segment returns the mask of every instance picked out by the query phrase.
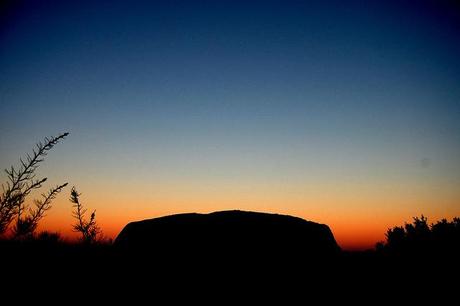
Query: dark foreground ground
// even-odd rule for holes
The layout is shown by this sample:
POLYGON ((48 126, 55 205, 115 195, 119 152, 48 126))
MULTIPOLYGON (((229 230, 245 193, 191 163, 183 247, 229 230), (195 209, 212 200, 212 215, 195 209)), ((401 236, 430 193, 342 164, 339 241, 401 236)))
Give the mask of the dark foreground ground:
POLYGON ((200 305, 206 300, 214 305, 229 304, 261 304, 267 302, 273 304, 327 304, 332 303, 378 305, 431 303, 435 305, 457 304, 460 279, 459 243, 452 231, 443 231, 442 239, 432 240, 400 240, 406 242, 400 245, 392 244, 375 251, 361 252, 348 252, 341 250, 327 226, 289 216, 237 211, 228 211, 208 214, 183 214, 129 223, 122 231, 113 244, 96 244, 88 245, 64 243, 52 235, 41 235, 33 239, 0 241, 0 303, 8 306, 12 295, 21 301, 26 298, 55 298, 61 304, 80 304, 95 303, 90 298, 91 294, 102 295, 104 305, 127 298, 128 304, 153 304, 166 301, 200 305))
POLYGON ((288 296, 303 304, 325 304, 337 301, 341 304, 403 304, 432 303, 436 305, 457 304, 460 280, 460 244, 456 236, 444 234, 442 242, 425 244, 424 240, 394 248, 385 248, 364 252, 348 252, 340 249, 327 226, 288 216, 231 211, 209 214, 184 214, 129 223, 112 244, 103 243, 88 245, 64 243, 51 235, 43 235, 39 238, 22 240, 0 240, 0 303, 8 306, 12 295, 20 300, 52 297, 65 304, 76 302, 85 304, 90 302, 88 294, 103 295, 105 303, 127 297, 131 305, 136 298, 138 303, 157 302, 159 296, 167 297, 168 301, 181 300, 191 304, 201 304, 202 298, 215 304, 247 304, 247 295, 256 297, 255 305, 265 301, 284 305, 288 296), (275 302, 274 296, 282 296, 282 301, 275 302))
POLYGON ((165 290, 176 292, 171 297, 184 297, 185 292, 193 291, 197 294, 211 292, 232 296, 248 292, 261 294, 265 297, 287 291, 291 294, 303 296, 320 296, 324 299, 347 298, 359 300, 368 295, 380 299, 402 296, 419 299, 434 295, 439 303, 456 297, 459 289, 459 258, 454 254, 389 254, 374 252, 348 252, 340 251, 332 255, 301 256, 280 250, 267 253, 252 249, 250 253, 241 249, 221 252, 210 247, 206 249, 188 250, 178 246, 163 250, 153 250, 143 253, 118 248, 113 245, 98 245, 88 246, 60 243, 3 241, 0 245, 0 260, 2 264, 1 285, 3 292, 20 288, 49 288, 77 293, 89 291, 98 292, 108 287, 112 298, 138 291, 142 294, 165 294, 165 290))

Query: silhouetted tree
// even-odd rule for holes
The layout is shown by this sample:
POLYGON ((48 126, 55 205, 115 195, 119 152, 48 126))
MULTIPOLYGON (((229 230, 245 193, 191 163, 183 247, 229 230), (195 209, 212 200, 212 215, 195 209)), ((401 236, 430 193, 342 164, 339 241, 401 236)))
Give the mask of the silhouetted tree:
POLYGON ((387 238, 386 246, 387 246, 393 249, 399 249, 403 246, 405 241, 406 235, 404 228, 400 226, 397 226, 393 228, 388 230, 386 234, 386 240, 387 238))
POLYGON ((91 244, 97 242, 101 238, 102 234, 101 230, 97 224, 95 218, 95 211, 92 211, 89 222, 86 218, 85 215, 87 211, 80 202, 79 199, 80 194, 77 191, 75 187, 72 187, 71 193, 70 200, 73 204, 74 211, 72 213, 73 217, 77 220, 73 227, 73 231, 81 233, 82 237, 82 242, 86 244, 91 244))
POLYGON ((416 217, 413 218, 413 223, 406 223, 405 226, 405 231, 408 239, 417 241, 418 240, 427 240, 430 234, 430 229, 427 222, 427 218, 422 215, 421 216, 420 218, 416 217))
POLYGON ((375 250, 382 251, 387 250, 391 252, 409 252, 421 254, 433 252, 451 254, 460 250, 460 218, 453 218, 452 222, 447 221, 447 219, 443 219, 434 224, 428 225, 427 219, 423 214, 420 218, 414 217, 412 223, 407 223, 403 226, 396 226, 387 230, 385 243, 378 243, 375 250))
POLYGON ((2 184, 2 192, 0 196, 0 235, 5 233, 14 219, 17 219, 15 234, 21 236, 25 234, 31 234, 36 228, 38 223, 45 213, 51 206, 51 202, 55 197, 67 184, 66 183, 50 190, 48 194, 46 194, 42 200, 36 200, 34 208, 29 209, 25 203, 26 198, 32 190, 40 188, 47 178, 36 179, 36 171, 46 155, 58 142, 70 134, 64 133, 56 137, 45 138, 43 142, 37 143, 31 154, 27 154, 26 159, 20 158, 20 166, 16 168, 12 166, 10 169, 4 169, 7 174, 7 180, 6 185, 2 184), (24 216, 25 211, 30 215, 24 216))

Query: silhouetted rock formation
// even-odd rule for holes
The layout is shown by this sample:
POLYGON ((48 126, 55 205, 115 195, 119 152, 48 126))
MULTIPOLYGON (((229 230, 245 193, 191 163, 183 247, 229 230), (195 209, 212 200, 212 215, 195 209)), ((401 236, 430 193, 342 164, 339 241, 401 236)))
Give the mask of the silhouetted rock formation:
POLYGON ((257 256, 285 258, 336 254, 340 250, 328 226, 304 220, 300 218, 284 215, 239 211, 223 211, 206 214, 199 214, 195 213, 174 215, 130 223, 121 231, 115 241, 115 246, 131 252, 148 250, 155 254, 177 254, 184 253, 188 255, 223 256, 235 258, 257 256))

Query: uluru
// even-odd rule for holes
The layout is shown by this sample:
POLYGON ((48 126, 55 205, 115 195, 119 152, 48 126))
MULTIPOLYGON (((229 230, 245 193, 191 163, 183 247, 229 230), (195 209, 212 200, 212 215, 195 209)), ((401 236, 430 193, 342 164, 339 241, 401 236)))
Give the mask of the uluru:
POLYGON ((316 223, 292 216, 267 213, 234 210, 214 212, 208 214, 190 213, 173 215, 128 223, 115 239, 115 246, 130 252, 143 251, 149 251, 156 254, 185 253, 194 255, 211 254, 230 256, 229 254, 241 256, 262 254, 276 256, 311 256, 336 254, 340 249, 330 229, 327 225, 316 223))

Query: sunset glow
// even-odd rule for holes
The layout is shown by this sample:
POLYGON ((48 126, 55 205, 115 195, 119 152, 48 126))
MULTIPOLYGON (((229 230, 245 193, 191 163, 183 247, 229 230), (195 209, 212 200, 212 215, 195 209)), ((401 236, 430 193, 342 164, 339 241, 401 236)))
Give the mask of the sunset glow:
MULTIPOLYGON (((423 214, 432 222, 460 215, 460 69, 459 10, 422 1, 412 5, 390 1, 377 4, 335 1, 262 1, 163 2, 157 1, 133 4, 129 2, 55 1, 25 1, 5 9, 0 17, 0 164, 2 169, 15 165, 44 137, 68 131, 71 135, 52 149, 37 174, 48 178, 43 190, 68 181, 69 186, 57 197, 39 229, 59 232, 73 240, 71 206, 69 201, 70 187, 76 186, 89 213, 96 209, 98 223, 107 237, 114 238, 128 222, 185 212, 208 212, 234 209, 286 214, 329 225, 340 246, 345 249, 368 249, 384 238, 386 230, 423 214)), ((6 182, 6 174, 1 174, 1 183, 6 182)))

